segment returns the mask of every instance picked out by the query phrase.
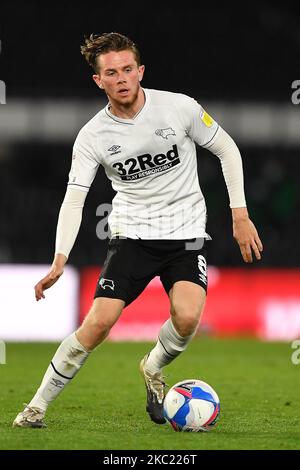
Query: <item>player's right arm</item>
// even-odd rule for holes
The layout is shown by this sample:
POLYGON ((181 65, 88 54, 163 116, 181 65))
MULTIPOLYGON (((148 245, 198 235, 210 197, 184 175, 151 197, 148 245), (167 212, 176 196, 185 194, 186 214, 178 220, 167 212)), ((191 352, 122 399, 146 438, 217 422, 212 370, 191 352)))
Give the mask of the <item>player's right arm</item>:
POLYGON ((44 291, 52 286, 62 275, 71 250, 77 237, 81 223, 82 217, 82 212, 87 194, 98 169, 99 163, 90 138, 88 132, 83 128, 79 133, 74 145, 72 163, 71 169, 69 175, 69 182, 65 197, 60 209, 58 220, 56 233, 55 254, 50 270, 34 287, 36 300, 38 301, 45 297, 44 291))
POLYGON ((87 193, 76 189, 68 188, 63 202, 60 209, 56 233, 56 246, 54 259, 50 270, 45 277, 38 282, 35 287, 35 296, 38 302, 41 298, 45 298, 44 291, 52 286, 59 278, 63 273, 68 257, 77 237, 81 223, 82 217, 82 213, 87 193))

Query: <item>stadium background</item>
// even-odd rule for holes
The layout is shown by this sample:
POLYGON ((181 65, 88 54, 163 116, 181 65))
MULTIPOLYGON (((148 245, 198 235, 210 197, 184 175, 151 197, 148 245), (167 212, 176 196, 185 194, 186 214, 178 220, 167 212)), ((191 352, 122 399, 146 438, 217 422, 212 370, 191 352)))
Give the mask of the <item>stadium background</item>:
MULTIPOLYGON (((100 449, 154 449, 192 450, 193 455, 203 449, 300 449, 299 421, 300 417, 299 386, 300 342, 299 153, 300 141, 299 10, 295 2, 280 3, 268 1, 220 4, 209 2, 94 2, 2 0, 0 4, 0 384, 0 449, 98 449, 93 455, 99 465, 100 449), (246 193, 249 210, 264 243, 263 260, 250 266, 244 264, 232 236, 228 199, 218 158, 198 147, 199 177, 208 207, 208 231, 213 238, 209 255, 209 295, 199 335, 182 355, 165 370, 169 386, 190 376, 200 378, 213 386, 221 399, 221 419, 212 433, 175 433, 167 426, 155 426, 146 416, 144 386, 138 372, 138 362, 151 345, 138 339, 153 340, 159 326, 168 313, 168 300, 156 278, 139 299, 128 308, 112 331, 111 339, 132 339, 126 342, 106 341, 93 353, 73 384, 49 408, 46 418, 47 430, 14 429, 11 425, 17 413, 34 394, 60 340, 74 330, 90 304, 96 276, 105 256, 107 241, 96 238, 96 227, 100 219, 96 212, 99 204, 111 202, 113 192, 101 168, 88 196, 81 229, 64 275, 46 294, 46 301, 36 303, 32 287, 46 272, 52 260, 58 211, 64 196, 74 140, 79 129, 106 101, 91 80, 91 71, 78 50, 85 33, 119 31, 131 36, 140 48, 146 68, 143 86, 186 93, 196 98, 233 137, 240 148, 244 163, 246 193)), ((1 457, 21 456, 23 466, 26 454, 1 452, 1 457)), ((200 452, 201 464, 206 455, 211 460, 212 455, 200 452)))
MULTIPOLYGON (((231 217, 226 190, 218 159, 205 150, 198 147, 199 177, 208 208, 208 231, 213 238, 209 258, 211 284, 206 313, 200 329, 207 334, 252 335, 269 339, 294 339, 300 336, 299 262, 300 258, 299 189, 300 106, 295 103, 299 95, 292 85, 299 77, 297 66, 300 46, 299 15, 289 1, 280 6, 267 1, 236 7, 206 5, 183 8, 172 3, 113 4, 86 1, 82 4, 64 1, 47 4, 35 1, 21 2, 1 2, 1 31, 0 79, 6 86, 6 104, 0 104, 0 208, 1 228, 0 235, 1 321, 0 338, 4 340, 59 340, 72 330, 89 306, 98 271, 105 258, 107 240, 98 240, 95 227, 100 220, 95 211, 101 203, 110 202, 114 193, 101 168, 89 193, 79 236, 70 257, 66 274, 47 294, 46 302, 35 304, 32 286, 46 271, 52 259, 58 210, 64 196, 74 140, 81 126, 104 105, 105 99, 91 80, 91 71, 78 50, 84 35, 93 32, 119 31, 130 36, 139 46, 146 69, 143 86, 185 93, 196 98, 233 137, 241 150, 245 173, 245 185, 249 211, 264 244, 263 260, 251 266, 243 265, 239 250, 232 237, 231 217), (12 297, 16 308, 10 309, 12 297)), ((111 335, 118 339, 153 339, 160 323, 168 314, 167 298, 155 280, 142 297, 131 306, 111 335)))

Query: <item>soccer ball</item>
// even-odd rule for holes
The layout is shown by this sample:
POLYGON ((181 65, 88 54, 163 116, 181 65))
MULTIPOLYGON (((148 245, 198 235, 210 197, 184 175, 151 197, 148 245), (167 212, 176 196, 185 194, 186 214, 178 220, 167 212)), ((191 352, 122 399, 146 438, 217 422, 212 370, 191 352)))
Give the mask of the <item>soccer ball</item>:
POLYGON ((179 382, 170 388, 164 400, 164 415, 167 420, 175 431, 197 432, 208 431, 213 428, 217 421, 220 413, 220 402, 218 396, 212 387, 206 383, 200 380, 191 379, 179 382))

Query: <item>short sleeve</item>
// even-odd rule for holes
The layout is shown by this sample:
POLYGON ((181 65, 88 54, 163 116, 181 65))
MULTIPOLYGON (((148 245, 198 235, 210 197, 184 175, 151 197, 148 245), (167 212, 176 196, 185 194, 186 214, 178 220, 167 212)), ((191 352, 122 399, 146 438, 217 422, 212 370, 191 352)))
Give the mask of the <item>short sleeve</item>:
POLYGON ((75 141, 73 148, 72 163, 69 175, 68 187, 88 192, 91 185, 96 175, 100 163, 92 145, 91 139, 86 131, 82 129, 79 133, 75 141))
POLYGON ((183 119, 186 131, 189 136, 193 140, 199 145, 203 147, 211 145, 218 131, 219 127, 218 123, 210 116, 196 100, 185 95, 180 95, 177 106, 183 119))

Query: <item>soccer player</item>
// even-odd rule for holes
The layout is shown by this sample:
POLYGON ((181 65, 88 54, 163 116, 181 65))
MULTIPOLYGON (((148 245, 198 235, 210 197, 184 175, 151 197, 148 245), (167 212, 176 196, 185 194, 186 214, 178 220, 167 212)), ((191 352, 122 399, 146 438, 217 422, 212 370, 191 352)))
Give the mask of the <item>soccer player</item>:
POLYGON ((234 141, 194 99, 183 94, 141 88, 144 71, 136 45, 128 38, 118 33, 106 33, 101 35, 91 35, 81 48, 81 52, 94 71, 93 80, 107 94, 108 104, 80 130, 75 142, 68 186, 58 217, 55 255, 50 272, 35 285, 36 301, 45 298, 44 291, 52 286, 61 276, 79 230, 85 199, 99 166, 103 166, 117 193, 113 201, 113 209, 109 217, 111 235, 106 260, 96 288, 94 301, 88 314, 79 328, 62 342, 54 356, 35 395, 23 411, 18 414, 13 424, 20 427, 45 427, 44 416, 48 406, 72 379, 86 361, 89 355, 107 336, 125 307, 138 297, 152 278, 158 275, 170 300, 170 317, 161 327, 156 345, 141 361, 140 368, 147 390, 147 412, 155 423, 164 423, 163 406, 165 387, 162 369, 186 349, 196 332, 205 302, 207 288, 206 249, 209 236, 206 232, 206 206, 199 184, 197 171, 196 144, 208 149, 219 158, 228 192, 233 222, 233 235, 239 246, 244 262, 253 262, 253 253, 259 261, 263 247, 255 227, 248 215, 243 186, 243 171, 240 153, 234 141))

